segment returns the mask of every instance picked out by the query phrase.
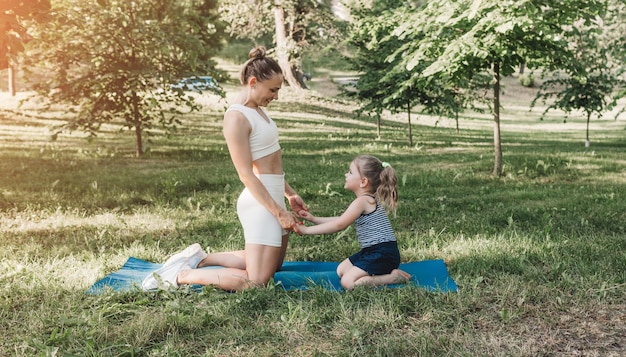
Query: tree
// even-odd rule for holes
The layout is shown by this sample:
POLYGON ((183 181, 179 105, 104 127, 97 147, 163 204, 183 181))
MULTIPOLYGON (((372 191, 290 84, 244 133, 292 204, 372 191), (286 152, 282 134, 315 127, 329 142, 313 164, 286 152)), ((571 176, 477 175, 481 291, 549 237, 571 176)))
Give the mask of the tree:
POLYGON ((468 71, 466 77, 451 78, 445 75, 426 77, 412 75, 424 70, 430 63, 424 62, 409 71, 399 64, 401 60, 399 56, 391 58, 390 54, 395 53, 405 43, 392 34, 400 25, 394 8, 399 7, 404 11, 408 8, 416 9, 423 6, 419 0, 402 3, 381 0, 372 2, 369 6, 353 7, 352 14, 356 20, 350 31, 349 45, 356 49, 349 59, 354 69, 360 73, 357 90, 353 95, 363 103, 359 112, 373 113, 379 119, 383 109, 387 109, 393 112, 406 111, 408 119, 409 146, 412 146, 411 119, 411 112, 416 105, 422 105, 422 111, 428 114, 455 118, 458 133, 458 114, 466 108, 473 107, 473 102, 480 102, 485 94, 478 95, 478 89, 486 86, 485 77, 468 71))
POLYGON ((42 17, 50 10, 50 0, 38 0, 10 1, 0 1, 0 69, 8 69, 9 76, 8 83, 8 87, 10 92, 13 97, 16 93, 15 86, 15 67, 17 64, 17 57, 24 49, 24 44, 29 41, 30 36, 24 23, 30 20, 41 21, 42 17))
POLYGON ((467 77, 468 71, 476 73, 483 71, 490 72, 493 79, 494 157, 494 174, 500 176, 503 172, 500 126, 500 77, 512 74, 523 62, 527 68, 569 68, 575 66, 575 58, 564 36, 564 26, 578 20, 588 21, 605 10, 604 0, 575 0, 563 2, 536 0, 505 1, 497 0, 430 1, 425 7, 414 10, 404 9, 394 11, 399 24, 392 34, 393 41, 400 41, 404 43, 396 52, 389 54, 387 60, 395 66, 411 72, 411 81, 419 81, 421 77, 428 77, 444 75, 453 83, 462 83, 462 79, 467 77), (425 65, 423 72, 413 70, 425 65))
POLYGON ((255 41, 271 34, 276 44, 275 54, 285 76, 285 80, 292 88, 306 88, 301 68, 303 48, 319 41, 330 42, 339 38, 337 20, 331 11, 331 0, 277 0, 273 1, 251 0, 246 1, 232 0, 221 0, 220 5, 220 11, 225 22, 229 24, 227 31, 237 38, 247 38, 255 41))
POLYGON ((412 109, 415 105, 429 100, 428 93, 422 85, 409 82, 410 73, 404 70, 399 70, 383 56, 378 54, 393 53, 401 44, 395 40, 383 41, 398 25, 394 15, 389 9, 401 4, 385 1, 376 1, 366 6, 354 7, 351 12, 354 22, 350 29, 350 36, 347 44, 356 50, 347 58, 353 69, 360 73, 356 86, 356 91, 346 91, 348 95, 357 99, 362 104, 356 114, 373 115, 377 121, 377 137, 381 137, 380 120, 383 110, 387 109, 394 113, 407 112, 407 127, 408 145, 413 146, 411 115, 412 109))
MULTIPOLYGON (((608 17, 609 20, 604 32, 607 36, 606 40, 608 43, 607 48, 612 59, 617 63, 621 63, 622 65, 626 65, 626 0, 609 0, 609 12, 612 16, 608 17)), ((626 96, 626 86, 617 89, 617 95, 622 98, 626 96)), ((618 114, 626 111, 626 106, 623 106, 620 110, 618 114)), ((624 67, 622 67, 621 71, 624 71, 624 67)))
MULTIPOLYGON (((393 91, 396 83, 406 81, 407 72, 399 72, 389 73, 390 64, 386 62, 384 56, 377 56, 372 53, 387 53, 393 50, 398 45, 392 42, 382 43, 378 41, 390 33, 396 25, 392 18, 378 17, 373 17, 373 11, 367 8, 353 10, 353 16, 357 19, 350 30, 348 45, 355 49, 354 53, 347 58, 353 69, 360 73, 356 86, 356 91, 346 91, 347 95, 355 98, 362 104, 356 113, 360 115, 366 114, 375 117, 377 122, 377 137, 381 138, 381 128, 380 119, 384 109, 388 109, 393 112, 404 111, 412 99, 403 92, 392 98, 388 94, 393 91), (387 75, 388 81, 383 80, 387 75)), ((409 146, 412 146, 412 138, 410 116, 407 124, 409 129, 408 138, 409 146)))
POLYGON ((619 88, 623 88, 626 83, 621 77, 624 72, 623 57, 619 56, 615 59, 615 40, 605 36, 599 23, 600 17, 595 22, 587 24, 581 21, 575 23, 567 29, 568 38, 575 57, 577 66, 568 69, 564 75, 555 76, 545 81, 531 104, 532 107, 539 99, 545 105, 549 99, 553 99, 545 109, 544 114, 553 109, 560 109, 567 113, 574 111, 582 111, 586 118, 586 137, 585 146, 590 146, 589 127, 591 116, 595 114, 599 119, 604 112, 614 108, 617 104, 617 100, 624 96, 624 92, 615 92, 619 88))
POLYGON ((605 20, 603 28, 603 38, 606 43, 605 47, 609 50, 609 54, 616 63, 626 64, 626 0, 609 0, 609 7, 608 16, 603 20, 605 20))
POLYGON ((95 135, 103 123, 121 121, 122 125, 134 131, 136 142, 136 155, 141 156, 144 151, 144 135, 149 137, 152 129, 158 127, 170 130, 181 124, 178 119, 182 107, 191 110, 197 109, 194 98, 184 93, 182 89, 171 90, 169 85, 187 75, 211 75, 221 80, 224 74, 217 70, 211 58, 221 47, 222 25, 218 20, 216 0, 161 1, 157 0, 126 1, 122 0, 100 0, 94 3, 77 0, 53 0, 52 20, 41 27, 28 57, 32 65, 46 65, 50 76, 37 86, 38 92, 52 103, 67 103, 76 110, 76 117, 61 129, 81 129, 95 135))
POLYGON ((283 5, 277 2, 272 9, 275 21, 275 29, 276 55, 278 59, 278 62, 281 67, 285 77, 285 81, 293 88, 307 88, 303 81, 297 79, 296 69, 292 67, 289 57, 289 47, 291 47, 294 42, 288 40, 285 29, 285 15, 283 5))

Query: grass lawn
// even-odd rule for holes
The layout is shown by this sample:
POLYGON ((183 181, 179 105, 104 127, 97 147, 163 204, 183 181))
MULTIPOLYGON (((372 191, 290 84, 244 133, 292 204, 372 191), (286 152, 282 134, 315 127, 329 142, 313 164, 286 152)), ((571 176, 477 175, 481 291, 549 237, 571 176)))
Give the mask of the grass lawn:
MULTIPOLYGON (((17 100, 0 92, 0 331, 0 356, 567 356, 623 356, 626 352, 626 135, 624 117, 591 121, 591 147, 585 148, 584 119, 553 114, 540 122, 540 110, 528 111, 529 95, 510 78, 503 96, 502 139, 505 177, 493 178, 492 120, 488 114, 464 113, 458 134, 452 120, 413 115, 413 146, 409 148, 404 115, 386 115, 379 139, 374 122, 352 116, 356 104, 335 97, 330 74, 317 74, 309 84, 315 91, 295 92, 285 88, 268 109, 280 127, 287 181, 299 192, 315 214, 338 215, 354 198, 343 189, 343 176, 353 156, 367 152, 393 164, 400 177, 400 206, 394 224, 404 262, 443 258, 460 289, 457 293, 432 293, 410 286, 399 289, 362 289, 339 293, 318 288, 289 293, 276 286, 231 294, 207 287, 200 293, 183 288, 176 291, 85 294, 91 283, 120 268, 129 256, 159 262, 195 241, 214 250, 239 249, 243 240, 234 205, 242 187, 234 171, 220 129, 225 102, 201 96, 204 110, 183 117, 184 125, 172 137, 154 136, 143 159, 134 158, 133 134, 110 125, 91 143, 80 133, 68 133, 49 141, 48 127, 65 119, 65 109, 38 114, 34 103, 16 110, 17 100)), ((291 238, 287 260, 340 260, 359 249, 352 228, 341 234, 291 238)), ((228 83, 228 99, 236 94, 236 87, 228 83)))

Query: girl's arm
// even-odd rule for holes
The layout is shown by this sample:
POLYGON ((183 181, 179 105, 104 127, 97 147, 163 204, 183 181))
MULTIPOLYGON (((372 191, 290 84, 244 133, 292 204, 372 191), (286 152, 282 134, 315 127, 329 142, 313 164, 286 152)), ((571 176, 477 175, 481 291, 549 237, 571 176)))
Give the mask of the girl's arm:
POLYGON ((340 231, 348 227, 365 211, 368 206, 368 200, 371 199, 367 196, 360 196, 355 199, 341 216, 337 217, 314 217, 314 223, 320 223, 313 226, 304 226, 300 225, 298 226, 299 230, 302 234, 312 235, 321 234, 328 234, 340 231))
POLYGON ((253 163, 249 140, 249 136, 251 129, 250 124, 243 114, 237 111, 230 111, 225 114, 223 127, 223 131, 231 158, 240 180, 256 199, 272 213, 277 218, 284 229, 291 229, 296 224, 296 220, 292 215, 277 204, 272 198, 267 190, 259 179, 254 175, 253 168, 253 163))
POLYGON ((306 210, 305 212, 300 212, 299 216, 304 219, 312 223, 316 224, 320 224, 340 218, 338 217, 340 216, 330 217, 319 217, 315 216, 306 210))

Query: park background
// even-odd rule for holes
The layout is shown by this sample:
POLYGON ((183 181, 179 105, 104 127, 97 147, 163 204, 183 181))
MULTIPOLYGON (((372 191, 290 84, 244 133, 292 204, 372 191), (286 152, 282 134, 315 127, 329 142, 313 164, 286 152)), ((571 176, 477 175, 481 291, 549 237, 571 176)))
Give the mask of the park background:
MULTIPOLYGON (((14 96, 5 82, 0 93, 0 283, 0 355, 163 356, 215 355, 308 356, 431 356, 620 356, 626 352, 626 205, 624 197, 626 174, 624 117, 620 69, 611 62, 601 63, 614 71, 595 79, 616 80, 610 90, 582 88, 607 98, 589 121, 584 109, 543 111, 559 99, 533 103, 543 84, 555 79, 595 78, 592 67, 547 70, 554 64, 547 61, 533 71, 530 60, 518 62, 500 81, 501 168, 494 164, 493 62, 471 62, 488 75, 489 91, 468 85, 467 93, 481 93, 486 101, 470 96, 471 107, 450 100, 428 113, 428 103, 416 102, 405 112, 406 98, 432 98, 423 83, 439 88, 435 98, 459 98, 446 89, 464 83, 462 74, 432 69, 429 77, 394 75, 408 63, 381 62, 382 56, 359 52, 371 44, 367 37, 355 36, 349 44, 304 47, 299 68, 312 76, 303 89, 287 84, 267 110, 279 125, 287 178, 316 214, 338 215, 353 198, 343 190, 343 175, 353 157, 366 152, 392 164, 400 177, 400 206, 394 224, 404 262, 443 258, 460 289, 455 293, 430 292, 411 286, 398 289, 365 289, 338 293, 315 287, 305 291, 287 292, 276 285, 234 294, 211 289, 150 292, 107 292, 93 297, 84 293, 95 281, 120 268, 129 256, 158 262, 195 241, 216 251, 242 247, 241 229, 233 206, 241 189, 220 131, 224 109, 239 89, 238 68, 255 41, 226 37, 226 26, 212 53, 200 53, 195 59, 207 59, 204 73, 218 77, 222 90, 199 93, 158 91, 194 70, 189 62, 179 63, 175 75, 141 83, 147 98, 173 95, 159 111, 173 114, 164 121, 145 116, 138 121, 145 134, 138 155, 136 125, 122 110, 88 115, 96 107, 49 90, 60 86, 51 55, 37 65, 30 60, 55 46, 36 47, 33 39, 19 56, 14 96), (373 62, 351 62, 360 56, 373 62)), ((339 261, 358 249, 353 228, 338 234, 308 237, 292 236, 287 256, 288 261, 339 261)), ((111 78, 111 93, 128 93, 128 86, 107 71, 145 79, 145 74, 113 67, 91 66, 95 61, 80 60, 67 79, 82 99, 90 99, 95 85, 111 78)), ((378 1, 378 23, 365 11, 361 22, 378 25, 369 29, 389 33, 389 18, 400 17, 387 3, 378 1)), ((466 2, 465 14, 487 13, 497 7, 491 1, 466 2)), ((111 9, 115 1, 98 1, 93 10, 111 9)), ((256 41, 274 49, 273 33, 256 41)), ((77 11, 88 11, 77 2, 59 1, 77 11)), ((558 82, 557 90, 577 88, 574 82, 558 82)), ((591 10, 597 2, 588 2, 576 14, 591 10)), ((594 52, 611 59, 598 44, 594 52)), ((405 13, 418 17, 420 6, 405 13)), ((82 32, 94 30, 85 23, 82 32)), ((96 58, 107 59, 105 50, 96 58)), ((521 1, 527 7, 537 2, 521 1)))

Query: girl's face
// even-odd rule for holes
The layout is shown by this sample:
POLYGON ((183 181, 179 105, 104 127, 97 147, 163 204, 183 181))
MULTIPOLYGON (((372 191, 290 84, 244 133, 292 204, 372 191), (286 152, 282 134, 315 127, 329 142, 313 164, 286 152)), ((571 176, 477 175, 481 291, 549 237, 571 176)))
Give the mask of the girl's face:
POLYGON ((264 81, 256 81, 252 84, 252 92, 256 101, 258 106, 266 106, 273 100, 278 100, 278 93, 281 88, 283 82, 283 78, 282 74, 276 74, 269 79, 264 81))
POLYGON ((359 169, 355 161, 350 164, 349 171, 345 175, 345 183, 344 188, 351 191, 356 192, 362 187, 363 179, 359 171, 359 169))

